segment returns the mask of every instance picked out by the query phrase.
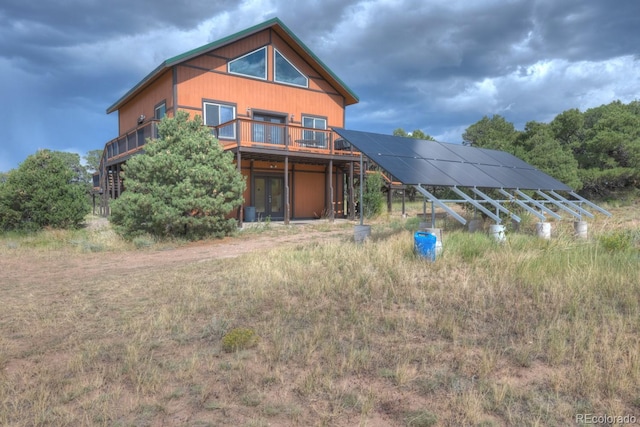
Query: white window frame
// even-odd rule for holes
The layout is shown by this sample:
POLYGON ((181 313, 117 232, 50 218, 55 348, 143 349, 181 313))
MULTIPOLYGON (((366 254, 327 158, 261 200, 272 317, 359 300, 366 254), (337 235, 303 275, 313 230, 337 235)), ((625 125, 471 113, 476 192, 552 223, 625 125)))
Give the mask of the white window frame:
MULTIPOLYGON (((221 120, 221 112, 223 108, 228 108, 232 110, 232 114, 233 118, 230 120, 234 120, 237 118, 236 113, 236 107, 237 106, 218 102, 208 101, 203 101, 203 123, 207 126, 218 126, 223 123, 221 120), (218 124, 208 124, 207 109, 207 105, 218 106, 218 116, 215 121, 218 124)), ((234 123, 230 125, 226 126, 223 129, 229 128, 232 129, 232 135, 223 135, 219 134, 218 137, 220 139, 225 139, 236 140, 236 127, 234 123)))
POLYGON ((267 69, 268 71, 268 57, 267 46, 260 48, 250 52, 232 60, 227 63, 227 70, 229 74, 237 75, 245 77, 252 78, 260 80, 267 80, 268 74, 267 69), (236 62, 261 50, 264 51, 264 68, 263 77, 256 76, 232 71, 231 69, 232 63, 236 62))
POLYGON ((307 129, 327 130, 327 118, 323 117, 313 116, 307 115, 303 115, 301 121, 303 128, 305 128, 303 131, 303 139, 308 140, 313 140, 318 142, 322 142, 326 146, 327 140, 327 136, 326 132, 318 132, 312 131, 307 129), (304 122, 308 120, 312 120, 312 126, 306 126, 304 122), (318 126, 319 122, 321 122, 323 126, 318 126))
POLYGON ((275 82, 292 86, 308 88, 309 86, 309 78, 292 63, 285 55, 280 52, 274 47, 273 70, 273 78, 275 82), (304 85, 283 81, 278 80, 277 73, 277 64, 276 55, 280 55, 286 62, 305 78, 305 83, 304 85))

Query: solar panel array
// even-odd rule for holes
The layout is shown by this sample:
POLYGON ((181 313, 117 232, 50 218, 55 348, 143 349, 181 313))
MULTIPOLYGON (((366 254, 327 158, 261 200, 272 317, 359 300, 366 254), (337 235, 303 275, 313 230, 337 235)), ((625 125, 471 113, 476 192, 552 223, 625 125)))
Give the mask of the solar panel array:
POLYGON ((506 152, 447 143, 421 140, 411 138, 334 128, 335 132, 405 185, 414 185, 418 184, 451 187, 456 186, 465 187, 571 191, 570 187, 540 171, 531 165, 506 152))

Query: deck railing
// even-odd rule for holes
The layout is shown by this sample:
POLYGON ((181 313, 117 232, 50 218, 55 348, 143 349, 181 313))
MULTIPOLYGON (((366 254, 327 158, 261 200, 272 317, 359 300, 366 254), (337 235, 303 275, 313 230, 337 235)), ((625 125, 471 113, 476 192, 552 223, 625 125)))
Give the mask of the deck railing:
POLYGON ((236 119, 211 128, 212 132, 225 148, 230 148, 236 146, 259 148, 283 151, 310 152, 320 154, 347 155, 360 154, 353 151, 352 147, 331 130, 307 128, 293 124, 283 124, 245 119, 236 119))
MULTIPOLYGON (((281 124, 245 119, 235 119, 217 126, 210 127, 213 134, 226 149, 237 147, 250 147, 278 151, 304 152, 329 155, 360 155, 348 143, 330 130, 310 128, 289 124, 281 124)), ((100 166, 102 172, 105 163, 127 156, 142 150, 148 138, 158 138, 157 120, 151 120, 108 142, 105 146, 100 166)))

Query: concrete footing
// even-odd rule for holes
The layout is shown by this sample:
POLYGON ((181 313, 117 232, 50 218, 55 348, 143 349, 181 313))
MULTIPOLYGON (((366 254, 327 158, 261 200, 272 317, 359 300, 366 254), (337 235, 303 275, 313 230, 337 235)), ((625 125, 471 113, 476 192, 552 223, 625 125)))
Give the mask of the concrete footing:
POLYGON ((369 225, 356 225, 354 228, 354 239, 356 243, 362 243, 366 241, 370 237, 371 233, 371 226, 369 225))
POLYGON ((551 224, 548 222, 540 222, 536 223, 536 231, 537 237, 548 240, 551 238, 551 224))
POLYGON ((588 225, 586 221, 576 221, 575 220, 574 225, 575 236, 578 238, 586 239, 588 236, 588 225))

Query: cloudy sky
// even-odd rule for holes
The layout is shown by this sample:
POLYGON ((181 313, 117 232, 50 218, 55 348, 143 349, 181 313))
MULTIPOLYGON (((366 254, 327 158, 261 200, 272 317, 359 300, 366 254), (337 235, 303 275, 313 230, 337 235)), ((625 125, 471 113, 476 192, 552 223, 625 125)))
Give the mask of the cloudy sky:
POLYGON ((521 129, 528 120, 547 121, 570 107, 583 110, 619 99, 626 103, 640 98, 640 0, 213 0, 1 0, 0 15, 0 172, 17 167, 27 156, 42 148, 81 153, 102 148, 106 141, 117 136, 117 114, 106 115, 105 110, 165 59, 277 16, 360 97, 360 103, 347 109, 347 128, 390 134, 398 126, 410 131, 418 128, 444 142, 461 142, 463 130, 486 115, 500 114, 521 129))

